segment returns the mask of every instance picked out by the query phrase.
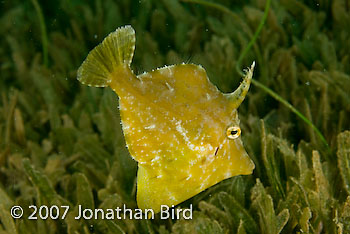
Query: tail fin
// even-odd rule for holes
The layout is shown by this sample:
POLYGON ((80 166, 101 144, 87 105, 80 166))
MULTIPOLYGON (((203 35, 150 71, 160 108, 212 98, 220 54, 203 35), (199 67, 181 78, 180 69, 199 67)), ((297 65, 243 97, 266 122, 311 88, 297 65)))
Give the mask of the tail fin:
POLYGON ((126 65, 129 67, 131 63, 135 47, 135 31, 130 25, 122 27, 118 28, 104 39, 102 43, 95 47, 88 55, 83 64, 79 67, 77 75, 77 79, 82 83, 90 86, 99 87, 103 87, 107 86, 111 82, 111 78, 110 74, 118 67, 121 65, 126 65))

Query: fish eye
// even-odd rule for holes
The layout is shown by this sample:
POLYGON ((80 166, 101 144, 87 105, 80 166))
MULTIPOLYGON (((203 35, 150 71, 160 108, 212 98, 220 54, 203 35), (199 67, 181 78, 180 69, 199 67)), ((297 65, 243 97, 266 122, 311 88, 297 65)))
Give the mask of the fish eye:
POLYGON ((228 138, 231 139, 235 139, 239 137, 241 133, 241 129, 239 127, 235 126, 230 126, 232 127, 228 127, 226 133, 228 138))

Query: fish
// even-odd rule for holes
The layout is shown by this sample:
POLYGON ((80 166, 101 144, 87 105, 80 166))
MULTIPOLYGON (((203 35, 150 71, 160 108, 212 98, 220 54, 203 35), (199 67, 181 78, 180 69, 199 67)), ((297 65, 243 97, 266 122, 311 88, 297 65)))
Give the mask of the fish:
POLYGON ((252 174, 255 165, 246 152, 241 139, 241 131, 237 109, 243 101, 247 93, 252 79, 255 62, 246 70, 245 76, 237 89, 231 93, 223 93, 214 85, 210 81, 203 66, 192 64, 181 64, 166 66, 138 75, 134 74, 130 66, 134 54, 136 38, 134 29, 129 25, 118 28, 107 36, 101 43, 91 50, 77 72, 77 79, 83 84, 94 87, 110 87, 118 96, 122 128, 127 148, 132 158, 138 162, 136 199, 138 207, 144 210, 151 209, 156 213, 160 211, 162 205, 169 206, 175 206, 214 185, 233 176, 252 174))

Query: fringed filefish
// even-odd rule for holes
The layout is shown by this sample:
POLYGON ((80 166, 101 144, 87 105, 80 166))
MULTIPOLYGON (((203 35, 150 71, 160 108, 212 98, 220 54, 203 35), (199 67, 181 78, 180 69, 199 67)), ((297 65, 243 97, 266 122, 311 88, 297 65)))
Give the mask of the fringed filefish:
POLYGON ((119 97, 120 112, 123 132, 125 137, 126 144, 131 155, 138 163, 137 186, 137 203, 140 209, 151 209, 155 212, 159 212, 161 205, 173 206, 182 202, 225 179, 238 175, 246 175, 251 174, 255 166, 244 149, 240 136, 241 132, 237 110, 247 94, 251 81, 254 67, 254 63, 247 71, 242 83, 233 93, 223 94, 209 81, 205 69, 199 65, 189 64, 182 64, 162 67, 150 72, 136 76, 130 67, 135 47, 135 30, 130 26, 125 26, 117 29, 106 37, 103 41, 90 52, 78 71, 78 80, 82 83, 90 86, 99 87, 109 86, 119 97))

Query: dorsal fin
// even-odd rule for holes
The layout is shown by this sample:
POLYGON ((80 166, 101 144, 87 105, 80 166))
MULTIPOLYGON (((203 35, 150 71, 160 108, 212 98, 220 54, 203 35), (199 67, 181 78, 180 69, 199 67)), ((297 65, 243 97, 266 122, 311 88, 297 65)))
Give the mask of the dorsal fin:
POLYGON ((82 83, 90 86, 99 87, 103 87, 107 86, 111 81, 110 74, 114 72, 117 68, 123 65, 129 67, 131 63, 135 47, 135 32, 133 28, 129 26, 121 27, 111 33, 104 39, 102 43, 97 46, 90 52, 85 60, 78 70, 77 79, 82 83))

